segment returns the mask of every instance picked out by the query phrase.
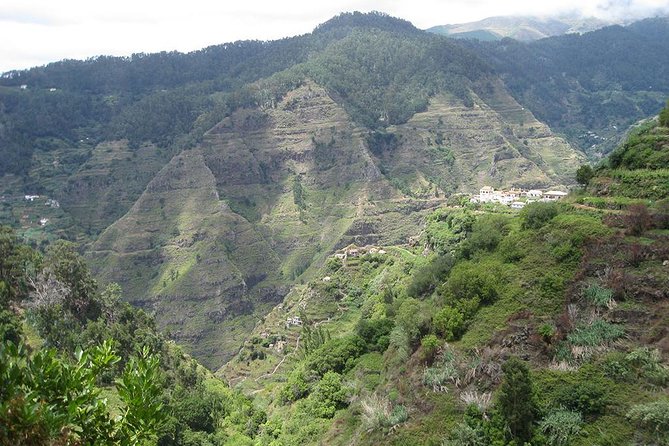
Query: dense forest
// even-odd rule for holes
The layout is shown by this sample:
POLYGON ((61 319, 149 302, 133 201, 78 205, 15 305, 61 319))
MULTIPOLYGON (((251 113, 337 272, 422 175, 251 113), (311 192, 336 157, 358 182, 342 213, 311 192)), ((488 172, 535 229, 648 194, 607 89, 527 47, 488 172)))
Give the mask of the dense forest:
POLYGON ((136 145, 149 140, 164 146, 188 147, 198 141, 204 131, 235 108, 273 99, 285 89, 286 77, 294 81, 308 77, 316 79, 342 100, 355 120, 371 129, 405 121, 425 107, 427 99, 438 91, 449 91, 467 101, 471 85, 493 70, 500 74, 517 98, 543 120, 568 134, 584 150, 591 145, 578 137, 584 129, 623 126, 657 112, 667 91, 667 19, 650 19, 625 27, 611 27, 590 33, 551 38, 527 44, 507 39, 497 43, 454 40, 420 31, 407 22, 378 13, 346 13, 318 26, 311 34, 269 42, 243 41, 214 46, 190 53, 136 54, 130 57, 99 57, 83 61, 67 60, 32 69, 5 73, 0 81, 0 149, 4 160, 0 173, 25 174, 31 166, 34 151, 63 146, 89 145, 107 139, 129 139, 136 145), (283 72, 274 82, 252 84, 283 72))

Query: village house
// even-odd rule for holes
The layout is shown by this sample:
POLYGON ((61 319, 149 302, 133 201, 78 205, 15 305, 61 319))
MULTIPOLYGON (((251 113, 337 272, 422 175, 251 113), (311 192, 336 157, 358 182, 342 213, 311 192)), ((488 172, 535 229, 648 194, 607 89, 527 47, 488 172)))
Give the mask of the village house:
POLYGON ((493 188, 489 186, 485 186, 480 189, 479 194, 479 201, 483 203, 487 202, 491 202, 493 201, 494 193, 495 193, 494 188, 493 188))
POLYGON ((568 195, 566 192, 558 191, 548 191, 543 194, 544 199, 548 200, 549 201, 554 201, 559 200, 563 198, 568 195))
POLYGON ((47 218, 41 218, 39 221, 39 222, 41 226, 45 226, 49 221, 49 219, 47 218))
POLYGON ((474 203, 499 203, 509 206, 514 209, 522 209, 526 203, 537 201, 553 201, 560 200, 569 194, 567 192, 555 191, 544 192, 536 189, 530 190, 526 192, 521 189, 515 188, 508 190, 496 190, 489 186, 485 186, 480 189, 478 196, 471 197, 470 201, 474 203), (525 197, 526 201, 519 201, 520 197, 525 197))
POLYGON ((526 194, 526 197, 529 199, 538 199, 542 198, 543 194, 544 193, 540 190, 535 190, 537 189, 533 190, 529 190, 526 194))
POLYGON ((299 316, 294 316, 292 317, 288 317, 285 324, 286 328, 290 328, 292 326, 301 326, 304 324, 299 316))
POLYGON ((35 199, 39 199, 40 196, 38 195, 32 195, 26 194, 24 197, 26 201, 31 201, 31 202, 35 200, 35 199))
POLYGON ((354 244, 351 244, 346 247, 337 251, 332 255, 337 259, 341 260, 345 264, 348 258, 354 258, 362 256, 369 254, 378 254, 383 255, 387 252, 378 246, 370 245, 363 247, 358 247, 354 244))

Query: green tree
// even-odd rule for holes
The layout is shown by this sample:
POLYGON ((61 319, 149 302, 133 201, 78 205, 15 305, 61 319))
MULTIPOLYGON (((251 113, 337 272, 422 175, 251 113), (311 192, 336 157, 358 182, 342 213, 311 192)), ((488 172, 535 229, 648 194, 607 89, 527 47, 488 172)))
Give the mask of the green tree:
POLYGON ((433 320, 433 325, 435 329, 440 334, 447 340, 452 340, 458 337, 461 333, 464 326, 464 316, 460 311, 450 306, 445 306, 434 315, 433 320))
POLYGON ((322 418, 332 418, 337 410, 342 408, 346 405, 347 397, 347 391, 342 382, 342 378, 340 374, 329 370, 316 385, 313 393, 309 396, 310 407, 310 411, 314 416, 322 418))
POLYGON ((576 181, 584 187, 588 185, 590 181, 594 176, 594 172, 591 166, 586 164, 579 167, 576 172, 576 181))
POLYGON ((523 229, 538 229, 542 227, 552 219, 559 214, 557 204, 548 202, 546 203, 539 202, 535 203, 532 203, 526 206, 520 213, 523 229))
POLYGON ((526 364, 516 357, 512 357, 503 364, 502 369, 505 378, 500 389, 498 403, 500 411, 508 427, 513 439, 516 443, 521 445, 531 439, 533 427, 537 412, 529 370, 526 364))
POLYGON ((160 398, 158 359, 149 355, 146 349, 139 358, 131 360, 127 365, 117 386, 123 406, 118 417, 111 419, 106 399, 101 397, 101 389, 96 386, 97 375, 121 359, 114 353, 111 340, 85 351, 80 350, 75 353, 73 361, 60 357, 54 349, 46 349, 30 355, 24 345, 7 342, 0 345, 0 444, 24 445, 47 444, 75 444, 90 445, 97 444, 127 446, 140 444, 154 437, 165 416, 160 398))
POLYGON ((80 321, 84 321, 88 319, 94 319, 99 315, 100 309, 96 297, 98 286, 83 258, 77 253, 74 244, 63 240, 59 240, 50 246, 47 251, 44 263, 46 270, 52 273, 56 279, 68 288, 64 303, 65 308, 80 321))
POLYGON ((668 100, 666 105, 659 115, 659 122, 661 126, 669 127, 669 100, 668 100))
POLYGON ((425 336, 421 340, 421 345, 423 349, 424 359, 429 362, 432 362, 439 349, 440 343, 439 339, 434 334, 430 334, 425 336))

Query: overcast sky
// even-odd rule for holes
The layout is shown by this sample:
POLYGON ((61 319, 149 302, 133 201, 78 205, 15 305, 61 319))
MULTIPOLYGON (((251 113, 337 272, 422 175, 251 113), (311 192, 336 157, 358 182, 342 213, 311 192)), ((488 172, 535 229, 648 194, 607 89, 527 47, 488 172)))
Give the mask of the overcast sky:
POLYGON ((269 40, 310 32, 314 27, 342 11, 381 11, 410 21, 420 29, 438 25, 467 22, 500 15, 551 15, 574 12, 606 19, 641 18, 659 13, 669 14, 669 0, 336 0, 327 2, 296 0, 191 0, 185 1, 161 0, 0 0, 0 72, 30 67, 67 58, 82 59, 98 55, 129 55, 133 53, 177 50, 185 52, 216 44, 245 39, 269 40))

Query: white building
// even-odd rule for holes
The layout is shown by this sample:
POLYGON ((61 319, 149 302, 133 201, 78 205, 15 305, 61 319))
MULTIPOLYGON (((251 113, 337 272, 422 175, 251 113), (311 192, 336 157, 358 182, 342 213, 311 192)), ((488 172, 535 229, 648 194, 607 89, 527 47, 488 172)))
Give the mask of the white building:
POLYGON ((568 195, 568 193, 560 191, 548 191, 543 194, 543 195, 545 199, 552 201, 560 200, 561 199, 568 195))

